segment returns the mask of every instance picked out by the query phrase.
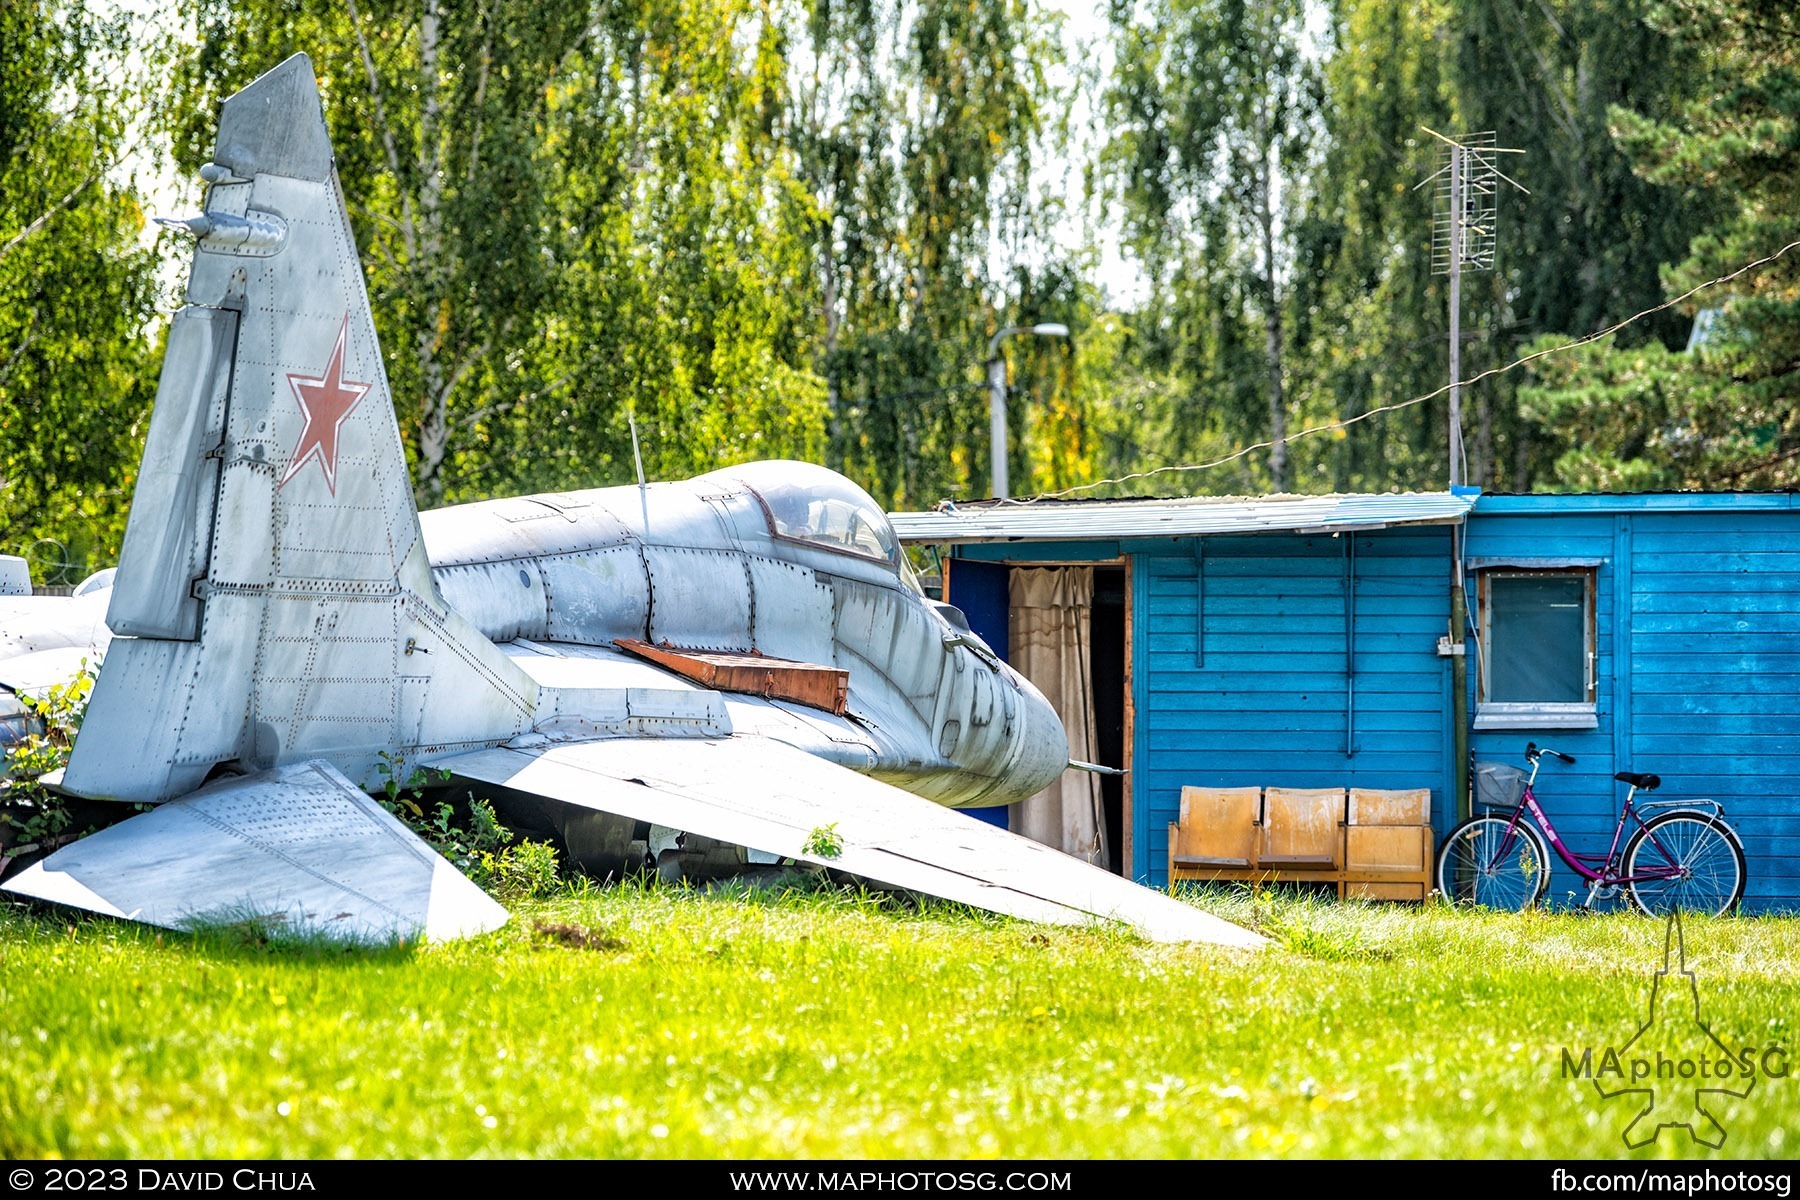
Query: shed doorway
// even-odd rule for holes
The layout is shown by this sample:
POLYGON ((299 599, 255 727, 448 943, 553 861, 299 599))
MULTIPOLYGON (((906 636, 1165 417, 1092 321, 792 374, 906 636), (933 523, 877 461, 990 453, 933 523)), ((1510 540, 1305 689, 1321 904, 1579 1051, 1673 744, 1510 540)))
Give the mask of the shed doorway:
MULTIPOLYGON (((1120 565, 1096 566, 1091 616, 1091 676, 1093 683, 1092 703, 1095 735, 1095 763, 1128 769, 1129 744, 1126 737, 1127 659, 1128 655, 1126 571, 1120 565)), ((1099 777, 1109 852, 1107 869, 1116 874, 1124 873, 1125 803, 1127 777, 1108 775, 1099 777)))
MULTIPOLYGON (((997 563, 955 558, 946 564, 946 600, 962 609, 973 631, 1048 697, 1069 734, 1072 758, 1129 769, 1126 694, 1128 677, 1127 578, 1123 564, 997 563)), ((1009 808, 969 811, 973 814, 1119 874, 1125 862, 1127 778, 1069 771, 1050 789, 1009 808)))

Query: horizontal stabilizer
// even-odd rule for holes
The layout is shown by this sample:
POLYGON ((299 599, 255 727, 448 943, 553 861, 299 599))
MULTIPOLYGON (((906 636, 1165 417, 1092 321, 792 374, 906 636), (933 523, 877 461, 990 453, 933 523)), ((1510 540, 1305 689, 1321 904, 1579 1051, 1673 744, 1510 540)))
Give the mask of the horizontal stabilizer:
POLYGON ((856 874, 879 882, 1030 920, 1062 924, 1123 923, 1153 940, 1261 947, 1265 939, 1187 905, 1046 847, 783 744, 752 736, 726 739, 616 739, 476 751, 434 762, 459 776, 856 874), (841 853, 827 858, 804 851, 813 833, 829 827, 841 842, 841 853))
POLYGON ((0 687, 25 696, 41 697, 56 686, 70 684, 85 668, 94 666, 98 656, 93 650, 76 647, 66 647, 25 654, 0 661, 0 687))
POLYGON ((217 783, 69 845, 5 883, 4 890, 174 929, 215 920, 272 920, 301 933, 322 932, 348 940, 379 941, 393 938, 443 940, 485 932, 505 924, 506 911, 336 770, 323 762, 306 762, 217 783))

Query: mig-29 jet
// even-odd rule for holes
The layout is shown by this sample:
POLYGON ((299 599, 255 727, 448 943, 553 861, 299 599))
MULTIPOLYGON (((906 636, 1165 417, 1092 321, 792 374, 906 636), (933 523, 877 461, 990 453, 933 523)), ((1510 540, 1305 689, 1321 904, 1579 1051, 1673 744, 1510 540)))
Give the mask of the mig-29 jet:
POLYGON ((973 635, 957 611, 924 596, 880 506, 844 476, 804 462, 754 462, 685 480, 504 499, 418 513, 311 63, 297 54, 225 101, 202 214, 179 222, 195 240, 185 305, 176 313, 105 622, 111 636, 61 789, 77 796, 154 806, 31 865, 4 886, 16 892, 170 927, 225 912, 358 936, 450 938, 495 928, 506 914, 367 794, 422 767, 493 798, 508 818, 555 833, 573 861, 598 874, 652 866, 702 876, 750 863, 806 863, 1036 921, 1127 925, 1154 939, 1259 945, 1263 939, 1173 899, 952 810, 1023 800, 1070 767, 1063 728, 1046 699, 973 635))

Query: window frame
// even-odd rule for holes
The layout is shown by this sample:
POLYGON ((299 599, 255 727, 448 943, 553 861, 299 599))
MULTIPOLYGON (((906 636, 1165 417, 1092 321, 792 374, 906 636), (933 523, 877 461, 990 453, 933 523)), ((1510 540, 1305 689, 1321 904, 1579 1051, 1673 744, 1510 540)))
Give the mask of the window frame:
POLYGON ((1598 726, 1598 602, 1600 561, 1558 559, 1537 561, 1522 559, 1470 563, 1476 574, 1478 662, 1474 729, 1586 729, 1598 726), (1492 581, 1505 578, 1577 578, 1583 581, 1583 701, 1495 701, 1488 698, 1493 657, 1492 581))

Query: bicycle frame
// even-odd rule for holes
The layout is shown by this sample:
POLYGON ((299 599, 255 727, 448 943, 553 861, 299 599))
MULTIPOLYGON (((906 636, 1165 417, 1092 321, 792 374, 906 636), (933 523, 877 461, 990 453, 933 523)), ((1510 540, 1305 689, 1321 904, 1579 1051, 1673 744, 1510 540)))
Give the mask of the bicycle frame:
POLYGON ((1550 818, 1538 803, 1533 789, 1540 762, 1533 760, 1531 777, 1526 784, 1519 803, 1515 805, 1496 857, 1503 857, 1511 850, 1519 820, 1527 813, 1562 861, 1590 884, 1590 904, 1595 889, 1645 882, 1671 880, 1680 876, 1681 868, 1632 806, 1637 789, 1632 785, 1620 811, 1609 849, 1604 855, 1584 854, 1574 851, 1564 843, 1550 818), (1636 875, 1616 874, 1613 869, 1624 838, 1628 821, 1634 821, 1663 856, 1668 865, 1649 868, 1636 875))

